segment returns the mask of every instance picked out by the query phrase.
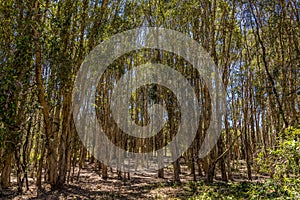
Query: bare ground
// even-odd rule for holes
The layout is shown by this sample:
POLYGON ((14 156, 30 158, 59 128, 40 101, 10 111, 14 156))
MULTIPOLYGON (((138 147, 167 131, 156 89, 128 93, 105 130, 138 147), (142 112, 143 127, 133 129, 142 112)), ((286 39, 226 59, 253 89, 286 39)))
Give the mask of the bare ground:
MULTIPOLYGON (((167 199, 171 198, 178 199, 187 199, 190 195, 190 185, 192 178, 189 174, 183 172, 188 171, 186 167, 182 167, 181 184, 176 183, 172 181, 172 171, 169 169, 165 170, 165 179, 157 178, 156 173, 149 173, 145 174, 139 173, 131 173, 130 180, 120 180, 115 173, 110 173, 108 180, 103 180, 99 174, 93 170, 91 165, 87 165, 87 168, 81 170, 79 181, 74 181, 55 191, 51 191, 49 185, 44 184, 44 189, 37 198, 37 189, 35 185, 35 181, 32 179, 29 180, 30 186, 28 191, 24 191, 24 195, 18 195, 16 191, 16 180, 12 178, 12 189, 8 190, 4 190, 0 199, 6 200, 7 199, 12 199, 16 200, 27 199, 33 200, 37 199, 52 200, 97 199, 126 199, 130 200, 137 199, 167 199)), ((234 177, 236 181, 245 181, 246 179, 242 173, 235 173, 234 177)), ((263 177, 254 177, 254 182, 258 182, 263 177)), ((204 180, 204 177, 197 177, 198 180, 204 180)), ((217 178, 217 182, 222 183, 217 178)))

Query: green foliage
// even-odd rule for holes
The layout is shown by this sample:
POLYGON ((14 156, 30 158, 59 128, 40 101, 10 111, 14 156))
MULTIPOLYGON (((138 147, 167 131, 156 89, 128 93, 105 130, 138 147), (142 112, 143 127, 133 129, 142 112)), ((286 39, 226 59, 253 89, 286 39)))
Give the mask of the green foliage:
POLYGON ((197 200, 202 199, 290 199, 299 198, 299 193, 294 192, 290 191, 286 188, 270 179, 263 183, 257 182, 240 182, 218 183, 206 185, 202 181, 194 182, 189 182, 187 186, 183 188, 189 193, 183 199, 197 200))
POLYGON ((276 146, 277 147, 266 149, 265 154, 264 152, 260 152, 257 157, 256 161, 260 168, 260 172, 268 173, 272 178, 273 184, 277 186, 276 190, 286 193, 288 196, 295 197, 300 195, 300 171, 299 167, 300 155, 300 128, 289 127, 281 133, 277 139, 278 143, 276 146))

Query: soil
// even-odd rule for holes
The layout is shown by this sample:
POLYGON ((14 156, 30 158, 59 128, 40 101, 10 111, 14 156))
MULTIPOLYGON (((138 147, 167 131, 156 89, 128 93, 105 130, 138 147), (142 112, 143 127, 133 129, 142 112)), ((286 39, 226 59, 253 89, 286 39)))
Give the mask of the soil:
MULTIPOLYGON (((37 199, 52 200, 77 200, 81 199, 85 200, 90 199, 126 199, 130 200, 141 199, 166 199, 171 198, 186 199, 188 195, 188 190, 186 190, 186 186, 192 181, 192 176, 184 171, 188 171, 186 167, 182 167, 181 183, 176 183, 172 181, 172 169, 165 169, 165 178, 163 179, 157 177, 157 173, 149 173, 145 174, 141 173, 130 173, 130 180, 118 178, 117 174, 110 172, 108 180, 103 180, 99 174, 99 172, 94 171, 91 165, 86 165, 86 168, 81 169, 79 180, 76 180, 76 177, 70 177, 75 181, 67 183, 64 187, 54 191, 50 191, 50 185, 44 184, 43 187, 43 191, 40 191, 37 195, 37 189, 35 185, 35 180, 29 178, 29 190, 23 191, 22 195, 17 194, 17 187, 15 178, 12 179, 12 187, 8 190, 3 190, 2 197, 0 196, 2 200, 11 199, 15 200, 28 199, 33 200, 37 199)), ((242 180, 245 178, 241 173, 234 176, 237 182, 242 180)), ((204 177, 197 177, 198 180, 204 180, 204 177)), ((218 182, 220 182, 219 177, 216 177, 218 182)), ((256 177, 256 182, 257 180, 259 177, 256 177)))

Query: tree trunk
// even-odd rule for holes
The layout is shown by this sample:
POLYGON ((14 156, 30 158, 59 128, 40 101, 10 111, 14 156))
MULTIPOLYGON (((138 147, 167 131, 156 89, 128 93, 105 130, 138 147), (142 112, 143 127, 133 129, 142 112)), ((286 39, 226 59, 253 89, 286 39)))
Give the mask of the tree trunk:
POLYGON ((13 154, 9 152, 7 152, 4 157, 4 165, 1 175, 1 185, 2 189, 6 189, 10 187, 10 182, 11 168, 12 158, 13 154))

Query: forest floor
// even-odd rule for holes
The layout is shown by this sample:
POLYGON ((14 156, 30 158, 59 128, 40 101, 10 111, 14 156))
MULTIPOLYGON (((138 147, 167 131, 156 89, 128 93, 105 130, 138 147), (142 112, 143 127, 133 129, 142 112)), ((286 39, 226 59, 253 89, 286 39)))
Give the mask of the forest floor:
POLYGON ((5 200, 10 199, 18 200, 25 199, 43 199, 47 200, 76 199, 126 199, 130 200, 137 199, 213 199, 217 198, 228 199, 248 199, 253 191, 251 190, 262 190, 256 197, 266 199, 264 198, 280 197, 272 188, 264 187, 262 182, 268 177, 254 176, 254 180, 248 182, 243 172, 239 172, 235 173, 233 181, 227 183, 220 181, 218 176, 213 184, 206 184, 203 177, 197 177, 198 182, 193 182, 190 174, 184 173, 187 169, 183 167, 181 177, 181 183, 176 183, 172 181, 172 173, 171 169, 165 170, 165 179, 158 178, 156 173, 151 174, 151 173, 144 174, 140 173, 131 173, 131 177, 130 180, 119 180, 115 172, 108 175, 111 177, 104 181, 99 174, 92 169, 92 165, 87 165, 86 168, 82 169, 80 175, 79 180, 65 185, 65 187, 55 191, 50 191, 50 186, 44 185, 44 190, 37 198, 37 189, 32 178, 29 181, 29 190, 25 191, 23 195, 17 195, 16 190, 16 180, 12 179, 12 188, 9 190, 4 190, 1 199, 5 200))

